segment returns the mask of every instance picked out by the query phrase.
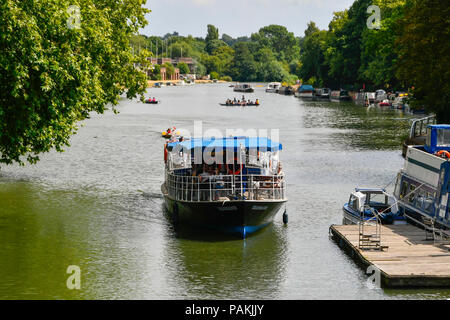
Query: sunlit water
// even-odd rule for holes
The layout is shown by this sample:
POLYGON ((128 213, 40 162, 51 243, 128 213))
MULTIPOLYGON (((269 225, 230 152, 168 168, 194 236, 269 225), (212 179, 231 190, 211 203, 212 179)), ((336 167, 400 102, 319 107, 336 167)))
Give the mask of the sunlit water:
POLYGON ((226 98, 241 97, 224 84, 152 89, 149 94, 163 101, 161 105, 148 105, 135 101, 122 101, 118 108, 121 114, 93 115, 72 139, 65 153, 46 153, 37 165, 1 167, 0 177, 0 298, 5 299, 324 299, 449 298, 450 291, 428 290, 385 291, 368 284, 366 274, 329 239, 329 225, 342 223, 342 206, 355 186, 386 186, 394 179, 403 162, 400 146, 403 134, 407 133, 409 116, 391 110, 367 109, 347 104, 324 102, 305 102, 293 97, 267 93, 260 87, 249 98, 258 98, 263 102, 261 107, 236 108, 219 106, 226 98), (160 188, 164 175, 161 131, 172 125, 194 131, 194 121, 201 121, 204 130, 217 129, 225 133, 225 129, 279 129, 284 149, 282 155, 288 182, 288 203, 289 225, 284 227, 280 211, 272 226, 245 240, 226 239, 200 235, 181 236, 175 232, 164 214, 160 188), (78 265, 81 269, 81 290, 69 290, 66 285, 68 265, 78 265))

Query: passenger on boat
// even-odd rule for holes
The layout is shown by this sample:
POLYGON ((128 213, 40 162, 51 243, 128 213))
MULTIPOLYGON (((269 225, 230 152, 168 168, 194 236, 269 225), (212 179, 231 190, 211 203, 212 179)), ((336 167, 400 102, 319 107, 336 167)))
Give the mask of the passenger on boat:
POLYGON ((156 101, 155 97, 153 97, 152 102, 155 103, 156 101))
POLYGON ((213 178, 215 192, 215 196, 216 200, 220 198, 220 197, 224 195, 222 190, 223 190, 225 185, 224 178, 218 167, 216 167, 215 170, 215 175, 213 178))
POLYGON ((259 104, 259 99, 256 99, 255 105, 256 103, 257 107, 260 103, 259 104))

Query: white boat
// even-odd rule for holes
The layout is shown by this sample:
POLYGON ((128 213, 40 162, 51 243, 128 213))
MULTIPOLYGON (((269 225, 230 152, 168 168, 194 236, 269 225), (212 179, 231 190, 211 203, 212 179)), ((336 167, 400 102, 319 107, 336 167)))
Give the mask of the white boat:
POLYGON ((281 86, 281 83, 277 82, 273 82, 269 83, 266 89, 266 92, 271 93, 278 93, 279 90, 281 86))
POLYGON ((404 166, 398 174, 394 195, 399 201, 399 206, 405 216, 412 222, 429 228, 430 223, 435 228, 449 230, 450 228, 450 154, 450 125, 429 125, 427 128, 427 136, 425 145, 421 146, 409 146, 407 150, 404 166))
POLYGON ((313 86, 309 85, 303 85, 298 88, 298 90, 294 93, 295 97, 297 97, 303 99, 311 99, 311 101, 314 97, 314 90, 313 86))
POLYGON ((238 84, 234 87, 234 91, 237 92, 241 92, 250 93, 254 92, 254 90, 250 84, 238 84))

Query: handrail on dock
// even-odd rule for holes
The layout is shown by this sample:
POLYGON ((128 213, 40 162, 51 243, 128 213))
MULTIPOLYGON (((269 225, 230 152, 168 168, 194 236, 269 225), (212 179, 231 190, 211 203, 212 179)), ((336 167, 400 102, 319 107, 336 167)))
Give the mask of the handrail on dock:
POLYGON ((414 139, 416 137, 422 136, 426 135, 427 126, 431 124, 436 124, 436 117, 434 114, 433 116, 429 116, 424 118, 414 120, 411 126, 409 137, 410 139, 414 139))
POLYGON ((170 197, 179 201, 204 202, 236 200, 286 200, 284 175, 263 176, 259 175, 212 175, 203 180, 197 176, 192 176, 178 175, 166 172, 166 186, 170 197))

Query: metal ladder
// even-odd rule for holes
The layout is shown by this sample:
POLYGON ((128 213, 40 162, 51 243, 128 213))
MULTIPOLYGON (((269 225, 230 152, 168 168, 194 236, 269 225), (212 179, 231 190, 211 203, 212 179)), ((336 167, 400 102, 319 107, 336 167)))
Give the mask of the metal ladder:
POLYGON ((374 213, 374 218, 369 221, 371 222, 366 222, 364 218, 364 213, 361 220, 359 223, 359 249, 364 250, 376 250, 383 251, 384 249, 388 249, 388 246, 383 246, 381 239, 381 227, 382 225, 378 213, 374 213), (368 231, 366 227, 370 227, 370 232, 368 231), (372 230, 375 229, 375 232, 372 230))

